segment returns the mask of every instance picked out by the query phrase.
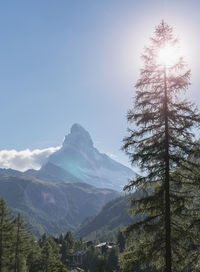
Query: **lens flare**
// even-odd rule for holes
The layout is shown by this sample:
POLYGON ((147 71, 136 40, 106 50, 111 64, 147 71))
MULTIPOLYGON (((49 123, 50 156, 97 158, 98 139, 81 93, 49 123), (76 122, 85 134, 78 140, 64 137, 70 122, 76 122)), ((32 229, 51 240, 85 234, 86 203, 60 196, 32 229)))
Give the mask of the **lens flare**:
POLYGON ((162 65, 171 66, 176 63, 180 55, 180 53, 178 49, 175 46, 167 45, 166 46, 160 49, 157 56, 157 63, 162 65))

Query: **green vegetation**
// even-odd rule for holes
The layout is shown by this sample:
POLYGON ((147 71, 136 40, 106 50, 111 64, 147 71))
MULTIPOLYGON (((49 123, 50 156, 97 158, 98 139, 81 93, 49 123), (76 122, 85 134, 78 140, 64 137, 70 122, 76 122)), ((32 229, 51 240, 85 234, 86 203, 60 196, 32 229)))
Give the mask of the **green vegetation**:
POLYGON ((10 212, 7 209, 6 204, 2 198, 0 201, 0 272, 3 272, 7 266, 9 269, 10 263, 10 261, 8 257, 9 256, 11 255, 10 252, 12 248, 12 238, 14 235, 14 227, 11 222, 10 212))
POLYGON ((55 243, 52 239, 50 243, 47 239, 41 248, 38 243, 32 235, 30 229, 27 224, 25 224, 22 217, 19 213, 16 218, 12 217, 10 212, 7 208, 5 201, 2 199, 0 199, 0 271, 3 272, 54 272, 66 272, 68 271, 62 263, 59 258, 59 250, 55 243))
POLYGON ((124 141, 124 148, 133 164, 137 162, 144 174, 129 182, 125 190, 133 190, 138 189, 141 193, 140 197, 133 197, 130 202, 133 214, 141 216, 140 220, 129 226, 126 231, 129 238, 129 242, 125 253, 121 255, 120 262, 122 271, 129 272, 139 268, 143 271, 175 272, 194 271, 200 271, 196 266, 198 262, 200 237, 195 225, 199 220, 199 211, 196 201, 199 188, 199 159, 195 160, 195 153, 200 155, 200 147, 192 131, 195 126, 200 124, 200 116, 195 107, 184 99, 182 94, 190 84, 190 73, 183 58, 173 55, 173 64, 168 62, 169 55, 165 56, 164 62, 160 62, 159 55, 162 50, 177 46, 177 40, 173 34, 172 28, 163 21, 156 27, 154 35, 151 39, 150 46, 146 47, 143 55, 144 67, 141 71, 141 76, 136 85, 136 95, 133 109, 128 112, 128 121, 135 124, 129 131, 129 135, 124 141))
MULTIPOLYGON (((129 204, 128 203, 128 199, 132 196, 129 193, 128 195, 117 198, 107 203, 98 214, 85 220, 75 232, 75 237, 82 237, 86 239, 93 240, 99 240, 100 242, 109 241, 113 241, 115 238, 117 232, 122 228, 129 225, 135 221, 135 219, 131 217, 128 213, 129 204)), ((139 195, 136 191, 133 195, 139 195)))
POLYGON ((47 182, 30 177, 1 176, 0 179, 0 197, 4 198, 9 209, 16 215, 20 212, 23 216, 24 220, 30 224, 34 234, 38 237, 44 233, 55 235, 66 232, 66 229, 73 231, 88 217, 98 213, 104 204, 105 204, 110 200, 119 196, 121 193, 107 189, 100 189, 84 183, 62 183, 56 184, 47 182))
POLYGON ((123 234, 119 233, 114 243, 110 244, 105 243, 97 246, 98 241, 94 242, 91 241, 85 242, 81 239, 76 240, 70 231, 57 237, 51 236, 44 234, 37 240, 33 235, 30 228, 24 221, 23 217, 19 214, 14 218, 8 209, 4 200, 0 198, 0 272, 67 272, 74 268, 81 269, 88 272, 113 271, 119 271, 118 261, 119 251, 122 250, 124 242, 123 234), (120 248, 118 245, 119 242, 120 248))

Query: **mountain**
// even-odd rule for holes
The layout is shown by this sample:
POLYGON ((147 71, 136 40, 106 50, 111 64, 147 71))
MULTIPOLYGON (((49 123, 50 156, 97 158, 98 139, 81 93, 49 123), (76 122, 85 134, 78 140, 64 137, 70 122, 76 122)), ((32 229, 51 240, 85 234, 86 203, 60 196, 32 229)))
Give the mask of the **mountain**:
POLYGON ((99 189, 85 183, 50 183, 31 177, 5 175, 5 171, 0 171, 2 176, 0 178, 0 197, 4 198, 7 204, 8 208, 14 212, 14 214, 21 212, 24 218, 31 226, 34 233, 38 236, 45 232, 49 234, 53 234, 55 235, 68 230, 74 230, 83 220, 89 216, 95 215, 108 201, 119 196, 118 192, 108 189, 99 189))
POLYGON ((4 169, 0 168, 0 177, 13 176, 17 176, 15 177, 22 176, 24 175, 24 173, 16 170, 10 169, 4 169))
MULTIPOLYGON (((22 172, 11 169, 0 169, 0 196, 6 200, 8 207, 15 213, 20 212, 32 227, 35 234, 39 235, 45 232, 49 234, 56 234, 70 230, 74 230, 87 218, 91 216, 95 216, 107 202, 121 195, 122 188, 127 182, 128 178, 132 178, 136 175, 131 169, 115 161, 105 154, 101 153, 95 148, 90 135, 83 127, 78 124, 74 124, 71 128, 70 133, 66 136, 60 149, 52 154, 42 166, 40 170, 35 170, 31 169, 25 172, 22 172)), ((120 211, 120 204, 118 208, 120 211)))
POLYGON ((70 133, 65 138, 61 148, 57 151, 50 155, 46 162, 39 171, 33 170, 29 170, 24 174, 37 177, 37 178, 53 182, 84 182, 99 188, 108 188, 121 191, 129 178, 135 177, 135 173, 131 169, 112 159, 105 154, 101 153, 95 148, 90 135, 80 124, 74 124, 71 128, 70 133))
POLYGON ((138 196, 138 192, 120 197, 110 201, 104 206, 98 214, 87 219, 76 229, 75 234, 76 238, 97 239, 103 242, 107 240, 112 240, 115 234, 119 229, 129 225, 129 224, 133 223, 136 219, 131 218, 127 211, 129 207, 128 200, 133 194, 135 198, 138 196))

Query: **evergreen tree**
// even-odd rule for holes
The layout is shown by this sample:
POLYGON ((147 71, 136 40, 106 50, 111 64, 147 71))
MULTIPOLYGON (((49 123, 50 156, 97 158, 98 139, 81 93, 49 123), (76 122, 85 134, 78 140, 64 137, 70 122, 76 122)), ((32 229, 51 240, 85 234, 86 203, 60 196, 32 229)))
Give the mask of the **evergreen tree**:
POLYGON ((52 250, 54 255, 60 257, 59 254, 60 249, 58 245, 57 245, 53 236, 49 236, 47 239, 47 240, 51 246, 52 250))
POLYGON ((91 271, 96 271, 97 269, 97 267, 99 263, 99 255, 101 258, 100 257, 101 261, 103 258, 104 257, 100 256, 100 251, 96 247, 92 245, 92 246, 89 247, 84 258, 83 267, 85 269, 91 271))
POLYGON ((125 238, 124 233, 120 230, 117 234, 117 240, 120 251, 121 254, 124 250, 125 248, 125 238))
POLYGON ((45 232, 40 238, 39 237, 38 243, 40 247, 43 247, 46 242, 48 238, 45 232))
POLYGON ((33 235, 29 243, 29 250, 27 258, 27 263, 28 271, 31 272, 39 272, 41 271, 40 268, 41 253, 41 249, 38 243, 33 235))
POLYGON ((41 254, 41 270, 44 272, 58 272, 57 263, 58 256, 55 255, 51 246, 51 245, 49 241, 46 241, 42 249, 41 254))
POLYGON ((20 213, 19 213, 15 219, 14 222, 15 231, 14 236, 13 242, 14 256, 14 260, 13 264, 14 272, 22 272, 27 270, 26 267, 26 258, 30 249, 30 242, 31 238, 30 229, 28 225, 26 224, 25 223, 23 218, 20 213))
POLYGON ((75 240, 71 231, 68 231, 65 236, 64 239, 66 242, 68 246, 69 250, 73 251, 75 243, 75 240))
POLYGON ((84 250, 85 248, 84 242, 83 241, 81 237, 79 240, 75 240, 74 247, 74 252, 81 250, 84 250))
POLYGON ((107 260, 107 264, 111 271, 115 270, 116 272, 118 269, 118 261, 119 251, 117 247, 113 247, 115 248, 112 248, 109 252, 107 260))
POLYGON ((58 239, 58 243, 62 244, 64 239, 63 234, 61 233, 58 239))
POLYGON ((197 256, 197 243, 199 239, 193 224, 196 216, 194 212, 195 188, 197 189, 197 181, 195 173, 199 165, 194 160, 188 159, 194 157, 194 151, 200 152, 199 144, 195 140, 192 129, 200 123, 200 117, 195 107, 184 99, 180 92, 186 91, 190 83, 190 73, 182 56, 170 56, 170 49, 178 47, 178 39, 174 37, 172 28, 163 21, 157 27, 148 47, 146 47, 143 55, 144 67, 141 71, 141 76, 136 85, 136 94, 134 106, 128 113, 128 121, 136 125, 129 132, 129 136, 124 139, 124 148, 133 163, 137 163, 143 172, 144 176, 138 176, 126 186, 124 190, 133 190, 137 189, 141 192, 140 197, 131 199, 131 212, 136 215, 141 215, 139 220, 127 228, 127 234, 134 235, 134 243, 121 257, 121 266, 123 271, 137 271, 138 267, 148 268, 148 271, 163 271, 168 272, 187 271, 187 266, 191 266, 189 259, 192 264, 197 256), (162 54, 166 54, 161 61, 162 54), (170 57, 173 61, 169 62, 170 57))
POLYGON ((68 245, 66 241, 64 240, 61 247, 60 251, 61 255, 61 261, 64 263, 62 264, 68 265, 69 261, 69 254, 70 254, 68 245))
POLYGON ((12 259, 13 255, 12 246, 13 228, 11 216, 10 210, 9 212, 8 210, 5 202, 1 197, 0 202, 0 272, 9 271, 10 261, 12 259))
POLYGON ((69 255, 73 253, 75 245, 75 240, 71 232, 72 231, 68 231, 65 236, 64 238, 60 252, 62 256, 61 257, 62 262, 67 265, 69 261, 68 258, 69 255))

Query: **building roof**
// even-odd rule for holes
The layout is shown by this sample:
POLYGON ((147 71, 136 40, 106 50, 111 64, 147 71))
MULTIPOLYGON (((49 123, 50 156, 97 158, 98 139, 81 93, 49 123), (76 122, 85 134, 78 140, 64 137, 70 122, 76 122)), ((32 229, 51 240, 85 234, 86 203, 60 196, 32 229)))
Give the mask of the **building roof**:
POLYGON ((108 244, 106 243, 108 242, 103 242, 105 243, 101 243, 95 246, 96 247, 102 247, 108 244))

